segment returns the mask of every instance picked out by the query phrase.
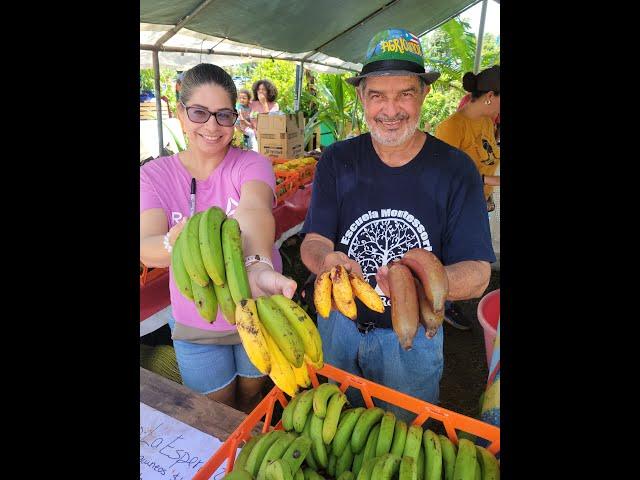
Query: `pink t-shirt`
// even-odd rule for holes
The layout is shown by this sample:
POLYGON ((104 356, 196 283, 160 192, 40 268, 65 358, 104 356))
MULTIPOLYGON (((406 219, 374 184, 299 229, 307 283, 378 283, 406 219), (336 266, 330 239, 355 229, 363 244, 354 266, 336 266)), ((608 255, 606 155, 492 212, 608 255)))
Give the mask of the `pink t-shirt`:
POLYGON ((252 126, 254 130, 257 128, 257 115, 260 113, 266 113, 275 112, 279 111, 279 106, 277 102, 267 102, 269 110, 269 112, 264 112, 264 108, 261 103, 257 100, 253 100, 250 102, 251 116, 250 114, 252 126))
MULTIPOLYGON (((214 205, 220 207, 229 216, 233 216, 239 203, 241 187, 246 181, 257 180, 265 182, 275 191, 275 178, 271 161, 256 152, 230 148, 222 163, 217 167, 207 179, 196 183, 196 213, 203 211, 214 205)), ((184 217, 189 215, 189 207, 191 176, 176 155, 158 158, 140 167, 140 212, 154 208, 162 208, 166 214, 169 229, 184 217)), ((173 273, 170 268, 170 296, 173 316, 176 321, 185 325, 201 329, 221 332, 236 330, 235 326, 227 323, 219 308, 216 321, 210 324, 200 316, 193 302, 180 293, 173 279, 173 273)), ((272 257, 274 267, 278 272, 282 272, 282 262, 278 249, 274 246, 272 257)))

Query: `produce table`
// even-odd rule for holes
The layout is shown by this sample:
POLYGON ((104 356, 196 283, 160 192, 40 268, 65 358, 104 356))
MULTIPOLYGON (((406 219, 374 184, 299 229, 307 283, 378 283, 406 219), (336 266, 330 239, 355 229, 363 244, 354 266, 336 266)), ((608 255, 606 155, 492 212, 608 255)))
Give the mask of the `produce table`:
MULTIPOLYGON (((181 384, 176 383, 150 371, 140 367, 140 402, 214 437, 224 442, 229 436, 247 416, 245 413, 196 393, 181 384)), ((256 427, 256 434, 261 430, 261 424, 256 427)))
POLYGON ((282 243, 300 231, 303 225, 310 202, 313 182, 299 188, 297 192, 290 198, 285 200, 283 204, 277 206, 273 211, 276 224, 275 244, 279 249, 282 243))
MULTIPOLYGON (((140 287, 140 337, 150 333, 166 324, 170 309, 169 288, 169 269, 164 269, 140 287)), ((313 184, 309 183, 298 190, 293 196, 274 208, 273 212, 276 225, 276 245, 279 249, 283 242, 297 233, 301 230, 309 206, 313 184)))

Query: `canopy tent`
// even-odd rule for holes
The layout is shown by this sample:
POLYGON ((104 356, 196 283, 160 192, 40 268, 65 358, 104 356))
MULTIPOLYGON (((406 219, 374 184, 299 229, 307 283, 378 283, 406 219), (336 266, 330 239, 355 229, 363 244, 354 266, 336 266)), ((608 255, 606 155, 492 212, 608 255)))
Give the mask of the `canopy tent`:
POLYGON ((391 27, 405 28, 420 36, 430 31, 479 2, 478 0, 216 0, 140 0, 141 50, 150 50, 207 55, 215 54, 248 58, 273 58, 297 61, 358 72, 361 68, 366 47, 371 37, 378 31, 391 27))
MULTIPOLYGON (((156 73, 156 92, 160 91, 159 73, 160 53, 163 61, 177 69, 185 69, 203 61, 226 65, 261 59, 279 59, 299 62, 306 67, 330 73, 360 72, 369 40, 376 33, 386 28, 397 27, 406 29, 420 36, 429 32, 483 0, 217 0, 140 0, 140 34, 141 66, 151 51, 151 62, 156 73)), ((160 118, 158 124, 158 140, 162 146, 162 127, 160 118)), ((156 100, 160 112, 160 100, 158 94, 156 100)))

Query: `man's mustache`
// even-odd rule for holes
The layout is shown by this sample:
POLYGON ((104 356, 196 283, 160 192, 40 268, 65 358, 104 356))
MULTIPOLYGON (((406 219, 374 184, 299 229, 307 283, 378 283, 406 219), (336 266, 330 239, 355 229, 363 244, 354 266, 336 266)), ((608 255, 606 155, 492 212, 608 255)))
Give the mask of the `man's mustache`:
POLYGON ((396 121, 405 120, 409 118, 409 115, 405 113, 401 113, 393 117, 390 117, 383 114, 378 116, 374 117, 374 120, 378 121, 391 122, 396 121))

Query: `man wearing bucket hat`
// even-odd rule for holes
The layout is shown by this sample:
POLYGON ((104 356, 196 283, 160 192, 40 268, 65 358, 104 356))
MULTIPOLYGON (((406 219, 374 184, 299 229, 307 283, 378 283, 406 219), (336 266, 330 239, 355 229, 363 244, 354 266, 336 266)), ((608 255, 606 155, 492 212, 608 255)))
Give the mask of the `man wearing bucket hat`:
MULTIPOLYGON (((402 349, 392 328, 390 304, 386 279, 388 263, 413 248, 423 248, 433 252, 445 266, 449 282, 449 300, 459 300, 480 297, 487 287, 490 276, 490 263, 495 261, 480 177, 471 159, 465 154, 419 129, 421 105, 439 73, 425 70, 422 49, 418 37, 405 30, 397 28, 378 32, 370 42, 361 74, 347 80, 356 88, 370 132, 333 144, 325 150, 317 166, 310 205, 302 232, 306 234, 301 247, 302 260, 312 273, 319 274, 338 264, 363 277, 377 290, 385 305, 385 312, 381 314, 369 310, 358 301, 358 314, 355 323, 333 309, 328 319, 319 317, 318 325, 323 342, 324 361, 332 365, 428 402, 437 403, 443 367, 443 333, 441 327, 430 340, 421 325, 409 352, 402 349)), ((399 417, 410 420, 409 413, 375 400, 377 404, 394 411, 399 417)), ((350 395, 349 400, 355 405, 362 405, 361 395, 350 395)))

